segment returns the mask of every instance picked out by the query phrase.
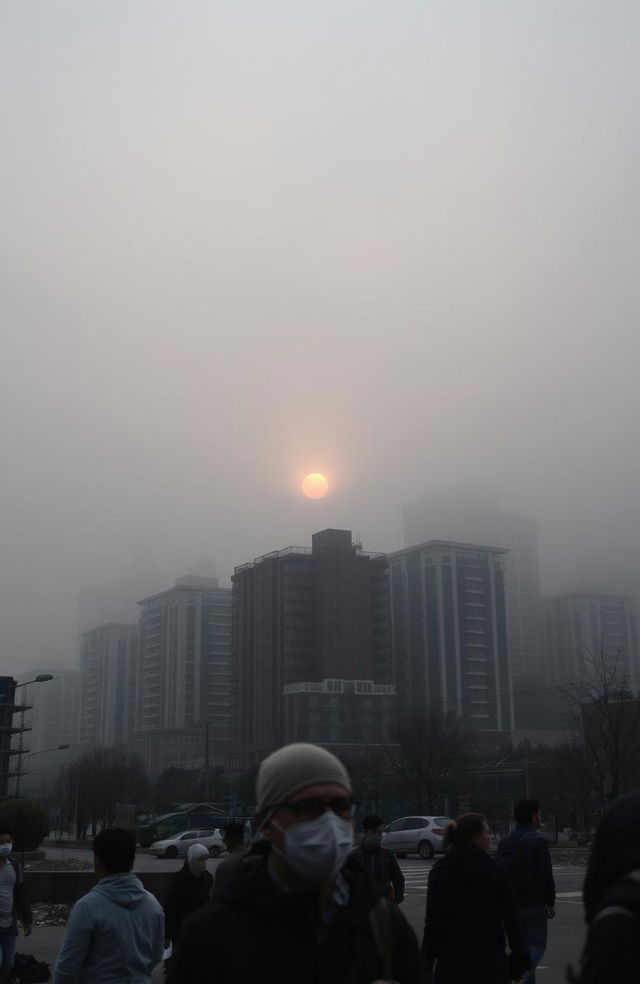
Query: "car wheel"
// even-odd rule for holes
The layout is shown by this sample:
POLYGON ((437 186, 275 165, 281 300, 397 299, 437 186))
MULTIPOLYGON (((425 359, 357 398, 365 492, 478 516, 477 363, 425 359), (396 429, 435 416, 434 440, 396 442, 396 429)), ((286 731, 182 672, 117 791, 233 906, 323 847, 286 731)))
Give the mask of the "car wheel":
POLYGON ((434 849, 431 843, 426 840, 422 840, 418 845, 418 853, 421 858, 427 860, 431 860, 434 856, 434 849))
POLYGON ((164 853, 165 858, 170 858, 172 859, 178 857, 178 851, 177 847, 173 846, 166 847, 165 854, 164 853))
POLYGON ((211 858, 218 858, 221 852, 220 848, 218 846, 214 845, 212 846, 211 846, 209 850, 209 854, 211 858))

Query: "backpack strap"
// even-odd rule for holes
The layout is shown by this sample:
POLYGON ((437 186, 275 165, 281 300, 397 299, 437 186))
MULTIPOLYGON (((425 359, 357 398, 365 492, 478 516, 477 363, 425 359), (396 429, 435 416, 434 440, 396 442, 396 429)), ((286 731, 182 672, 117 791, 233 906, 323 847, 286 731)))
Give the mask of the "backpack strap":
POLYGON ((383 896, 369 912, 369 920, 376 947, 382 966, 382 972, 385 980, 391 982, 393 978, 392 956, 393 944, 391 916, 387 901, 383 896))
MULTIPOLYGON (((614 903, 605 907, 601 910, 593 917, 592 922, 593 923, 609 915, 624 915, 633 918, 638 918, 638 912, 632 908, 627 906, 614 903)), ((623 877, 620 882, 628 880, 638 883, 640 882, 640 869, 636 869, 623 877)))
POLYGON ((632 918, 636 918, 636 914, 632 909, 619 905, 610 905, 598 912, 592 919, 592 924, 610 915, 624 915, 632 918))

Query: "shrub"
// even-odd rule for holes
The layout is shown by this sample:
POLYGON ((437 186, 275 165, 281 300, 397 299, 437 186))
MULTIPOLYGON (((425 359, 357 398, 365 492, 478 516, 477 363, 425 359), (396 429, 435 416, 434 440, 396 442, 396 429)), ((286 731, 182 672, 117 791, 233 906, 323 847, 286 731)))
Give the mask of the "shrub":
POLYGON ((7 826, 13 833, 14 851, 29 851, 37 849, 49 832, 48 816, 45 810, 36 802, 23 798, 18 799, 6 799, 0 803, 0 824, 7 826))

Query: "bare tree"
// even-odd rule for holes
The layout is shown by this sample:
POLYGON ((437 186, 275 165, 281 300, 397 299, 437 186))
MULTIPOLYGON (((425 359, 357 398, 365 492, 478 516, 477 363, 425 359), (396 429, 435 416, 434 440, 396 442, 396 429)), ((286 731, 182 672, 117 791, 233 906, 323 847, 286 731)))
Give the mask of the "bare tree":
POLYGON ((459 720, 434 712, 413 711, 397 727, 397 747, 392 750, 392 762, 406 798, 412 802, 418 812, 429 811, 443 811, 450 776, 464 750, 464 738, 459 720))
POLYGON ((395 765, 398 747, 390 745, 365 745, 357 753, 349 757, 346 763, 353 780, 358 799, 369 804, 369 808, 376 813, 383 813, 385 807, 398 793, 398 777, 395 765))
POLYGON ((597 655, 588 654, 588 675, 567 689, 572 712, 570 726, 584 751, 585 770, 597 798, 599 811, 603 810, 607 802, 637 787, 640 777, 640 698, 633 693, 630 678, 624 667, 620 653, 612 660, 601 650, 597 655))
POLYGON ((61 770, 58 786, 62 817, 62 825, 69 829, 75 823, 76 834, 81 839, 85 838, 90 827, 95 835, 98 826, 108 826, 114 824, 116 802, 135 803, 147 797, 148 781, 143 764, 139 757, 125 749, 96 747, 87 752, 75 761, 61 770))
POLYGON ((550 749, 538 749, 542 757, 538 763, 533 765, 530 772, 530 782, 533 795, 543 803, 545 812, 555 814, 560 825, 569 825, 583 831, 588 831, 592 825, 594 812, 594 787, 583 745, 575 741, 559 744, 550 749))

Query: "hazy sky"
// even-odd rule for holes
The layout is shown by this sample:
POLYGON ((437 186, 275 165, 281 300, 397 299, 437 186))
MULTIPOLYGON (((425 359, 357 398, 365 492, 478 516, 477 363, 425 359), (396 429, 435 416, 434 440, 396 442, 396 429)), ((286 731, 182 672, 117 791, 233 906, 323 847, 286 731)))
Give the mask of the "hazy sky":
POLYGON ((73 659, 79 589, 150 568, 182 575, 203 553, 214 554, 223 580, 236 565, 330 525, 354 528, 372 550, 401 547, 401 507, 404 499, 460 481, 492 486, 506 505, 539 516, 544 589, 585 578, 603 586, 640 585, 638 268, 640 71, 637 56, 640 16, 638 0, 232 0, 2 0, 0 29, 2 321, 0 412, 3 510, 0 520, 0 670, 14 671, 45 658, 73 659), (334 491, 319 504, 301 499, 297 484, 308 469, 327 472, 334 491))

